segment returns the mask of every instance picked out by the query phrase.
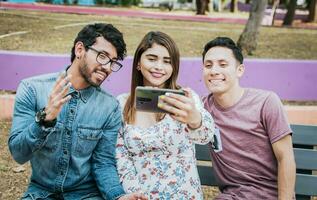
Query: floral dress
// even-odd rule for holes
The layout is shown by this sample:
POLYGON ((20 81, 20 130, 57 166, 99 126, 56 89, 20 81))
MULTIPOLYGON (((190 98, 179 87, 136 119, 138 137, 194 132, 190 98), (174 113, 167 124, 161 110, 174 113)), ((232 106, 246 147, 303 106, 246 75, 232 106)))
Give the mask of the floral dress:
MULTIPOLYGON (((127 193, 134 192, 142 192, 151 200, 157 199, 164 200, 166 199, 181 200, 203 199, 201 187, 196 165, 195 150, 195 144, 205 144, 212 141, 214 133, 214 122, 210 114, 204 108, 197 94, 193 93, 196 104, 202 115, 202 126, 195 130, 189 129, 186 124, 181 123, 173 119, 167 114, 163 120, 147 128, 144 128, 126 123, 120 132, 119 131, 116 152, 118 173, 124 188, 127 193)), ((123 94, 118 97, 122 109, 129 94, 123 94)))

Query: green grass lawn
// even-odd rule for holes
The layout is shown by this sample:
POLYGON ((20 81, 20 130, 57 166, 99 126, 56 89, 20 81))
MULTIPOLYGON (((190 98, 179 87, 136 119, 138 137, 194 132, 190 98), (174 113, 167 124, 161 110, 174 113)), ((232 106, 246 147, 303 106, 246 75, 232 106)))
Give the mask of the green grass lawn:
MULTIPOLYGON (((210 40, 218 36, 228 36, 237 41, 245 25, 182 21, 162 20, 157 20, 137 18, 117 17, 88 15, 66 14, 50 13, 30 11, 0 10, 0 21, 1 27, 0 32, 0 36, 5 34, 22 31, 27 31, 27 33, 8 37, 0 38, 0 50, 11 50, 37 52, 56 53, 69 54, 72 46, 72 43, 78 32, 85 24, 95 22, 104 22, 113 24, 124 33, 129 55, 133 55, 133 53, 141 39, 148 31, 155 30, 159 30, 170 34, 175 40, 179 47, 182 57, 200 56, 201 54, 203 45, 210 40)), ((285 28, 262 27, 260 30, 258 48, 252 58, 303 59, 317 59, 317 30, 285 28)))

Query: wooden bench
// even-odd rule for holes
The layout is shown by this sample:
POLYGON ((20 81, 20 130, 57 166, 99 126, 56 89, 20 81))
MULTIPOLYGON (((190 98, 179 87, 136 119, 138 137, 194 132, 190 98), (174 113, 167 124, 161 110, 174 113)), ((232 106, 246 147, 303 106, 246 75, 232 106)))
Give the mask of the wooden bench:
MULTIPOLYGON (((297 200, 306 200, 311 199, 312 196, 317 196, 317 126, 297 125, 291 125, 293 132, 293 138, 292 136, 295 158, 297 171, 296 178, 296 182, 295 191, 297 200)), ((202 185, 211 186, 218 186, 216 178, 211 165, 206 165, 202 162, 198 162, 198 170, 202 185)), ((196 145, 196 156, 198 161, 211 161, 209 151, 208 145, 196 145)))

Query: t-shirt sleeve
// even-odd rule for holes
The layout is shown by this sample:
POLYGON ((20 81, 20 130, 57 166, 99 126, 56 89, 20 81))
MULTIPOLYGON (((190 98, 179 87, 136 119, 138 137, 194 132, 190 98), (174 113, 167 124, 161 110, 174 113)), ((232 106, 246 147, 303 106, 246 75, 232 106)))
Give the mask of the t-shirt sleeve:
POLYGON ((292 133, 292 131, 288 122, 284 108, 280 99, 275 93, 271 92, 268 96, 266 100, 263 105, 262 112, 262 119, 264 127, 266 130, 271 143, 272 144, 287 135, 292 133))

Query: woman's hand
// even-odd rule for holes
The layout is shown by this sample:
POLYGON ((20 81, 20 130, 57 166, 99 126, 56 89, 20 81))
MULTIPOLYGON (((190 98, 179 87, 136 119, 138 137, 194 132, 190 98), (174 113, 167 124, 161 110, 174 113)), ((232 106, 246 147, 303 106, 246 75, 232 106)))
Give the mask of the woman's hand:
POLYGON ((200 128, 202 120, 201 114, 195 105, 195 102, 190 89, 188 88, 182 88, 185 92, 185 96, 183 95, 176 94, 172 93, 167 93, 164 95, 160 96, 158 107, 169 112, 171 117, 174 119, 186 124, 192 129, 200 128))

